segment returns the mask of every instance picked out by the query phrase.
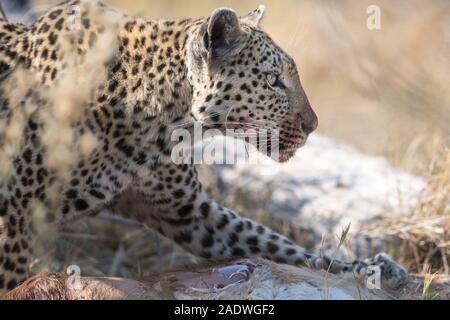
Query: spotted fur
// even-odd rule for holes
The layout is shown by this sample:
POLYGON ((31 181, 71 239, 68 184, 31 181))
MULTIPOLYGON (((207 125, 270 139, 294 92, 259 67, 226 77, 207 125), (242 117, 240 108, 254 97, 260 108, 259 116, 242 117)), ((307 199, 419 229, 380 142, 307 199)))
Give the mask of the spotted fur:
MULTIPOLYGON (((96 139, 98 146, 88 155, 74 151, 75 165, 71 168, 68 180, 59 189, 60 198, 55 205, 49 200, 49 189, 55 184, 55 173, 45 164, 46 150, 40 141, 45 129, 36 113, 27 114, 20 150, 13 162, 13 172, 8 180, 6 193, 0 194, 0 289, 10 290, 28 277, 33 245, 31 205, 37 203, 44 208, 47 224, 61 226, 76 218, 96 213, 105 208, 143 222, 198 256, 214 259, 224 259, 256 255, 280 262, 328 269, 333 272, 355 272, 365 275, 368 265, 381 265, 388 284, 399 285, 407 274, 384 254, 371 261, 348 263, 309 253, 283 236, 222 206, 206 195, 198 179, 195 166, 186 164, 177 165, 169 160, 174 143, 169 139, 174 128, 197 121, 225 132, 229 125, 234 128, 260 127, 280 129, 280 161, 287 161, 317 126, 317 119, 300 84, 299 76, 293 59, 274 43, 268 35, 257 26, 265 8, 260 8, 240 19, 231 9, 221 8, 214 11, 209 18, 149 21, 124 15, 93 1, 68 1, 51 10, 30 27, 0 20, 0 119, 7 122, 12 113, 21 107, 12 104, 3 86, 19 68, 30 71, 41 90, 49 90, 58 84, 68 65, 62 42, 68 42, 72 53, 82 60, 95 45, 98 38, 110 27, 100 16, 112 17, 117 47, 111 48, 111 57, 106 63, 107 79, 96 87, 88 101, 84 103, 80 118, 71 125, 78 136, 89 131, 96 139), (82 9, 79 29, 68 26, 74 5, 82 9)), ((45 108, 46 100, 30 88, 23 99, 33 99, 38 108, 45 108)))

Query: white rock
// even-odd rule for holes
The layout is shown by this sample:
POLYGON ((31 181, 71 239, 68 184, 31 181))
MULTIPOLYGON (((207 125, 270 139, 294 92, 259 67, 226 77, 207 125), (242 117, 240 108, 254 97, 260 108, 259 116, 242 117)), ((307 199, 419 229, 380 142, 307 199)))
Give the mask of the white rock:
MULTIPOLYGON (((279 164, 252 149, 249 153, 249 159, 245 159, 247 153, 242 144, 238 145, 238 163, 234 165, 215 165, 214 169, 226 185, 231 188, 237 187, 255 194, 265 194, 268 188, 272 189, 271 211, 275 214, 292 219, 292 222, 307 228, 312 228, 318 232, 339 232, 349 223, 355 228, 388 210, 398 214, 409 214, 426 184, 423 179, 413 176, 395 168, 382 158, 364 155, 349 146, 336 143, 331 139, 315 134, 310 137, 307 142, 288 163, 279 164)), ((219 137, 215 139, 225 139, 228 147, 232 146, 232 139, 219 137)))

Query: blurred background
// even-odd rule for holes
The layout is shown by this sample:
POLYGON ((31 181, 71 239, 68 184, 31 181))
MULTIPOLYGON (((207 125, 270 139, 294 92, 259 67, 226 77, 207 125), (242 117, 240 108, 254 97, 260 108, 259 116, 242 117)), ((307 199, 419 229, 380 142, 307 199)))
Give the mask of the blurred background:
MULTIPOLYGON (((228 0, 104 0, 104 2, 132 15, 152 19, 208 16, 215 8, 225 6, 235 9, 238 14, 245 15, 262 4, 266 5, 266 14, 261 26, 297 63, 303 86, 319 119, 318 133, 350 145, 365 154, 384 157, 395 167, 423 178, 427 183, 427 189, 408 219, 394 221, 386 219, 374 226, 378 238, 383 232, 399 240, 390 252, 412 272, 426 273, 431 270, 449 274, 450 238, 449 186, 450 182, 450 7, 449 0, 367 0, 248 0, 244 1, 228 0), (380 10, 380 29, 371 29, 366 25, 373 12, 367 9, 375 4, 380 10), (430 228, 424 228, 419 222, 429 223, 430 228), (388 229, 395 226, 394 231, 388 229)), ((36 270, 48 268, 55 270, 72 263, 80 264, 84 274, 130 276, 139 276, 171 266, 185 254, 168 242, 135 223, 104 215, 81 223, 75 231, 64 233, 56 251, 43 249, 43 254, 36 262, 36 270), (47 261, 49 255, 56 256, 50 267, 47 261)), ((237 189, 238 196, 226 196, 216 185, 213 173, 204 177, 208 190, 221 202, 289 236, 299 243, 311 249, 299 228, 274 218, 268 195, 263 199, 254 198, 237 189)), ((60 1, 32 0, 0 0, 9 19, 29 23, 60 1)))

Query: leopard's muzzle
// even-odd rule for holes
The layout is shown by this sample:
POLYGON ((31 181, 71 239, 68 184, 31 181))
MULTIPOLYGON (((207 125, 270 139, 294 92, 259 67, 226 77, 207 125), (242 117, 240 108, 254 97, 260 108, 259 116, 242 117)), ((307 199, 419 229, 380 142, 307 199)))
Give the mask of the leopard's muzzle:
POLYGON ((307 101, 306 105, 300 108, 293 108, 287 115, 280 124, 279 143, 279 162, 286 162, 294 155, 298 148, 304 145, 310 133, 311 133, 318 127, 318 120, 317 116, 307 101))

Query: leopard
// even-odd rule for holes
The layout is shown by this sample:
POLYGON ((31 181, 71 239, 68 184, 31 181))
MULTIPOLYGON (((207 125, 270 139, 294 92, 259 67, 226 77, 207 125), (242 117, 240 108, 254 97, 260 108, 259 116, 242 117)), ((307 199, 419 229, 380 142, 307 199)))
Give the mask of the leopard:
MULTIPOLYGON (((46 224, 56 231, 83 217, 95 215, 104 210, 141 222, 196 256, 214 261, 258 256, 275 262, 323 270, 334 273, 352 273, 367 279, 373 267, 379 267, 383 285, 398 289, 408 276, 405 269, 383 252, 369 259, 348 262, 309 252, 286 237, 255 221, 241 215, 210 198, 200 181, 196 164, 173 162, 172 151, 181 139, 172 139, 176 128, 191 130, 194 123, 217 130, 223 135, 228 128, 278 129, 279 163, 290 160, 318 125, 318 120, 302 87, 296 63, 260 26, 265 10, 264 5, 241 17, 232 8, 216 8, 208 17, 196 18, 150 20, 125 14, 98 1, 70 0, 55 6, 29 26, 0 19, 0 124, 6 127, 17 112, 23 115, 18 149, 12 157, 11 167, 0 195, 0 291, 5 292, 13 289, 30 277, 30 265, 33 259, 33 247, 39 231, 34 225, 33 210, 40 207, 46 224), (68 121, 73 134, 73 146, 70 155, 73 161, 61 183, 56 170, 47 159, 52 146, 45 146, 46 124, 40 111, 48 107, 50 98, 41 92, 49 92, 64 80, 65 72, 74 66, 68 62, 70 56, 80 63, 92 58, 92 51, 98 50, 99 39, 108 32, 113 34, 111 46, 99 45, 110 54, 101 64, 106 74, 75 107, 79 116, 68 121), (34 83, 21 92, 17 89, 14 76, 20 69, 34 83), (86 133, 95 138, 96 146, 88 152, 80 152, 79 141, 86 133), (21 95, 15 100, 9 95, 18 91, 21 95), (57 190, 58 197, 51 196, 51 190, 57 190), (25 108, 30 102, 34 108, 25 108)), ((259 151, 266 142, 261 138, 255 145, 259 151)), ((76 94, 78 87, 74 82, 72 89, 76 94)), ((62 102, 54 104, 57 111, 62 102)))

